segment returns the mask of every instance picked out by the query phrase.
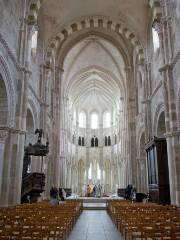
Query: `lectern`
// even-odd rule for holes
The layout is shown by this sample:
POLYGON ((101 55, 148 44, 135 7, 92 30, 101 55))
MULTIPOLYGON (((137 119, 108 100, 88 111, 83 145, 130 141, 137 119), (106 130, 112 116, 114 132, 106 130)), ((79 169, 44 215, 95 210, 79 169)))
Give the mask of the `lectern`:
POLYGON ((146 144, 145 148, 147 155, 148 176, 148 183, 150 199, 153 201, 151 202, 156 202, 162 204, 170 204, 170 198, 169 177, 168 163, 167 152, 167 148, 166 139, 164 138, 160 138, 154 137, 150 142, 146 144))

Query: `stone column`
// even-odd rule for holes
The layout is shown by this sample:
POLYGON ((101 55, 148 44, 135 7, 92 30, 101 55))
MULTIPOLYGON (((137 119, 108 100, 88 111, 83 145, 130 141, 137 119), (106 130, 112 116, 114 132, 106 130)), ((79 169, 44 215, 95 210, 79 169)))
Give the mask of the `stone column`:
POLYGON ((173 204, 180 204, 180 169, 179 165, 180 159, 180 133, 178 129, 176 107, 176 97, 175 90, 176 92, 174 81, 173 70, 174 66, 178 60, 175 56, 172 61, 173 56, 173 52, 171 47, 173 39, 171 32, 172 32, 172 6, 173 2, 169 1, 161 1, 162 13, 162 17, 159 22, 157 28, 158 26, 158 33, 160 37, 161 43, 161 48, 163 60, 164 65, 159 69, 162 75, 162 81, 165 109, 166 136, 168 157, 169 173, 170 186, 171 202, 173 204))
POLYGON ((165 65, 164 67, 160 69, 161 74, 162 72, 163 80, 163 89, 165 105, 165 115, 166 129, 167 149, 168 155, 169 175, 170 185, 171 203, 174 204, 179 204, 180 202, 180 169, 179 165, 180 159, 180 132, 178 131, 177 120, 176 105, 175 101, 174 82, 172 70, 173 70, 171 66, 169 65, 165 65))
MULTIPOLYGON (((122 137, 121 142, 121 151, 122 161, 124 164, 127 160, 127 156, 126 153, 127 153, 126 149, 127 145, 127 126, 126 111, 126 107, 127 109, 126 103, 124 98, 121 98, 122 104, 122 109, 120 113, 121 113, 121 139, 122 137)), ((129 183, 127 179, 125 178, 127 177, 129 173, 128 174, 128 169, 123 168, 123 172, 122 177, 123 184, 127 185, 129 183)))
MULTIPOLYGON (((86 152, 86 184, 89 184, 89 176, 88 176, 90 164, 90 158, 89 160, 90 156, 89 157, 90 153, 89 155, 90 147, 88 145, 88 140, 87 142, 86 145, 87 143, 86 152)), ((89 139, 88 137, 86 138, 89 139)), ((87 136, 89 135, 85 135, 87 136)))
POLYGON ((54 122, 53 127, 54 143, 54 158, 53 156, 54 164, 54 184, 57 186, 59 186, 61 182, 60 179, 60 160, 61 162, 60 155, 60 116, 61 118, 60 113, 62 105, 61 104, 61 89, 63 69, 59 68, 60 67, 55 67, 55 84, 53 87, 53 109, 54 107, 53 116, 54 122))
POLYGON ((133 74, 133 70, 131 66, 130 66, 125 69, 126 71, 126 79, 128 83, 129 81, 129 88, 127 89, 126 96, 126 117, 125 122, 127 131, 126 140, 126 149, 127 165, 128 171, 129 171, 127 175, 127 183, 131 183, 136 186, 136 171, 135 152, 136 141, 135 124, 135 108, 136 108, 135 104, 134 89, 135 89, 134 85, 133 74))
MULTIPOLYGON (((3 173, 4 166, 5 156, 5 148, 6 140, 8 135, 8 131, 4 129, 0 129, 0 196, 3 196, 2 195, 2 179, 4 174, 3 173)), ((0 207, 1 205, 1 201, 2 201, 1 197, 0 198, 0 207)))

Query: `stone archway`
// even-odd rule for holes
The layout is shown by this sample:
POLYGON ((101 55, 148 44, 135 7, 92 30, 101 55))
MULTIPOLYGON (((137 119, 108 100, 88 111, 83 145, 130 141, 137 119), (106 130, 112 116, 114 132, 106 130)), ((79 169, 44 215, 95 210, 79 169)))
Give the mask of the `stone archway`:
POLYGON ((3 78, 0 73, 0 116, 1 114, 0 122, 0 126, 6 126, 8 122, 8 100, 6 88, 3 78))
MULTIPOLYGON (((88 16, 88 17, 80 19, 63 28, 51 38, 47 49, 46 57, 46 61, 47 65, 51 64, 52 60, 53 52, 54 52, 61 47, 62 43, 63 43, 72 35, 82 31, 85 30, 93 28, 96 30, 99 29, 107 30, 115 33, 120 37, 124 38, 125 41, 128 40, 134 48, 137 53, 139 57, 139 63, 143 63, 144 61, 144 51, 143 47, 141 43, 133 31, 123 22, 118 22, 114 20, 108 18, 104 16, 88 16)), ((61 56, 64 54, 58 54, 61 56)))
MULTIPOLYGON (((2 196, 3 186, 3 182, 4 174, 3 174, 5 166, 5 154, 6 138, 8 134, 6 128, 8 124, 8 101, 6 87, 2 76, 0 73, 0 117, 1 115, 0 122, 0 127, 2 127, 2 129, 0 129, 0 196, 2 196)), ((0 206, 1 204, 2 199, 0 197, 0 206)))

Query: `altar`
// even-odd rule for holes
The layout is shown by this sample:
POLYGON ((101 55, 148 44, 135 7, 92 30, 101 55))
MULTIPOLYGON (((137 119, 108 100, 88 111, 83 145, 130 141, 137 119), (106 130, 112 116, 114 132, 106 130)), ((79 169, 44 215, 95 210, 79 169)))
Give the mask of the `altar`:
POLYGON ((67 199, 72 199, 82 200, 83 204, 83 209, 86 210, 106 210, 106 204, 107 200, 113 199, 116 200, 122 201, 124 198, 116 196, 104 197, 99 198, 91 197, 80 197, 76 196, 73 198, 73 196, 72 196, 67 199))

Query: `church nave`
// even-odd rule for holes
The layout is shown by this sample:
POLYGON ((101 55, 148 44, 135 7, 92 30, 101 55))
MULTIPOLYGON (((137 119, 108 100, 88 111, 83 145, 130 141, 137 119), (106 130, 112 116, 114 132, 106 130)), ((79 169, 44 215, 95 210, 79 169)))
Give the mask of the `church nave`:
POLYGON ((114 240, 133 235, 135 229, 142 239, 154 240, 154 236, 162 237, 167 236, 166 240, 180 239, 180 33, 180 0, 0 0, 0 239, 25 240, 98 240, 114 240), (150 218, 154 224, 149 231, 150 218), (136 215, 131 212, 130 206, 136 215), (168 204, 168 209, 163 207, 168 204), (158 218, 162 214, 164 218, 158 218))

